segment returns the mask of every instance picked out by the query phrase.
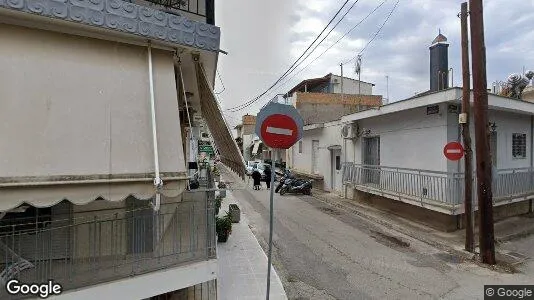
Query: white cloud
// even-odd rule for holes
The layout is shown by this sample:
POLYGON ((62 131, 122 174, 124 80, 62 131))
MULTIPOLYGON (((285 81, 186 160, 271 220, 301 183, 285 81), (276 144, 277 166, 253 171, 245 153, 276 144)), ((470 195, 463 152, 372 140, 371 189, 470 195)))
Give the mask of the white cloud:
MULTIPOLYGON (((227 0, 217 5, 220 9, 217 17, 223 36, 223 47, 233 51, 234 55, 220 58, 220 70, 225 80, 224 107, 232 107, 258 95, 274 82, 308 46, 338 9, 344 1, 318 0, 304 0, 290 1, 284 0, 258 1, 227 0), (240 12, 237 19, 235 13, 239 8, 240 12)), ((461 65, 460 48, 460 21, 457 15, 464 0, 406 0, 400 2, 397 10, 364 54, 363 61, 362 80, 375 83, 375 93, 386 95, 386 75, 389 75, 389 92, 391 100, 400 100, 429 89, 429 56, 428 47, 440 29, 449 38, 449 66, 454 69, 455 83, 459 86, 461 65)), ((534 17, 534 1, 514 1, 512 6, 508 0, 485 0, 484 5, 485 35, 488 66, 488 84, 497 79, 504 80, 510 73, 521 71, 522 65, 534 70, 534 25, 530 25, 534 17)), ((355 56, 382 23, 395 1, 389 0, 378 11, 314 63, 249 109, 233 114, 236 119, 246 112, 255 113, 273 94, 285 92, 303 79, 323 76, 330 72, 340 74, 339 63, 355 56)), ((331 35, 296 71, 300 70, 315 58, 372 10, 382 1, 360 1, 331 35)), ((347 76, 355 77, 353 66, 347 66, 344 71, 347 76)))

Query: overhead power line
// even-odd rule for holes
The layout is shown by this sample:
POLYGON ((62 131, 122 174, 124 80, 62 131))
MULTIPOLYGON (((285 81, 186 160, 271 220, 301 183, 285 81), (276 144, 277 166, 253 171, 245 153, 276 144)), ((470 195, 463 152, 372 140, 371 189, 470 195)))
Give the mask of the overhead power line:
POLYGON ((229 109, 227 110, 234 111, 238 111, 254 103, 268 92, 282 80, 289 74, 291 69, 292 69, 314 44, 326 30, 342 10, 350 0, 346 0, 336 13, 315 39, 293 64, 288 68, 284 74, 277 79, 275 83, 270 86, 267 90, 253 99, 241 105, 229 109))
POLYGON ((306 69, 318 59, 321 57, 333 47, 337 44, 355 29, 366 20, 388 1, 389 0, 384 0, 377 6, 368 14, 354 26, 349 30, 342 36, 326 49, 318 56, 315 58, 303 68, 298 71, 298 72, 294 74, 288 79, 284 81, 280 87, 284 86, 288 83, 296 76, 306 69))
POLYGON ((352 61, 358 57, 358 56, 363 54, 363 53, 373 41, 381 31, 390 18, 397 7, 400 1, 401 0, 397 0, 397 1, 392 9, 384 21, 379 28, 368 42, 356 56, 349 60, 343 63, 344 64, 346 64, 352 61))

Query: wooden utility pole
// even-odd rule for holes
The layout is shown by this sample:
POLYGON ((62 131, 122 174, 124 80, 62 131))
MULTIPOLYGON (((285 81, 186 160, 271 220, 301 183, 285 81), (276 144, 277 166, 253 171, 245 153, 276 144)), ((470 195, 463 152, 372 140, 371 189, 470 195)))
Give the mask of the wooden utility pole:
POLYGON ((466 232, 465 249, 470 252, 474 252, 474 239, 473 216, 473 210, 472 199, 473 189, 472 185, 473 181, 473 176, 472 153, 471 140, 469 124, 470 98, 470 73, 468 31, 468 6, 466 1, 461 6, 460 19, 461 17, 461 35, 463 87, 461 111, 460 123, 462 124, 462 133, 465 152, 464 169, 464 184, 465 188, 464 195, 464 202, 466 226, 466 232))
POLYGON ((496 263, 495 254, 492 191, 492 164, 489 151, 488 126, 488 100, 486 66, 486 54, 484 38, 483 9, 483 5, 482 0, 470 0, 470 27, 472 42, 471 46, 473 83, 476 157, 476 172, 478 185, 477 190, 479 218, 479 237, 480 253, 482 262, 493 265, 496 263))

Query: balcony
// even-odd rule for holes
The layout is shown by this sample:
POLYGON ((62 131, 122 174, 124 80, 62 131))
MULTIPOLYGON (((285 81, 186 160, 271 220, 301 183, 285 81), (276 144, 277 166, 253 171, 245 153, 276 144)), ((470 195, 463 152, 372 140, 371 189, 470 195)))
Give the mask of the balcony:
MULTIPOLYGON (((63 291, 71 290, 158 271, 216 258, 216 238, 213 205, 213 192, 201 190, 195 192, 184 192, 182 201, 164 204, 156 215, 148 206, 124 210, 110 214, 106 210, 91 214, 85 213, 61 220, 46 221, 41 218, 30 220, 3 220, 0 230, 0 279, 4 283, 15 278, 26 283, 40 283, 52 279, 63 286, 63 291)), ((0 295, 0 299, 19 299, 24 297, 9 297, 3 288, 0 295)))
POLYGON ((136 44, 146 44, 147 40, 151 41, 154 47, 167 48, 174 48, 182 46, 213 52, 219 52, 220 34, 220 29, 214 25, 214 0, 76 0, 58 1, 54 0, 10 0, 0 2, 0 16, 5 24, 26 24, 25 26, 78 35, 136 44))
MULTIPOLYGON (((452 173, 413 169, 352 164, 343 164, 343 183, 353 186, 357 190, 412 204, 451 215, 463 214, 464 173, 452 173)), ((503 169, 494 174, 492 186, 494 206, 500 205, 534 198, 534 168, 522 168, 520 169, 503 169)), ((472 188, 476 188, 476 177, 472 188)), ((476 189, 473 194, 476 198, 476 189)), ((476 200, 473 206, 477 207, 476 200)))

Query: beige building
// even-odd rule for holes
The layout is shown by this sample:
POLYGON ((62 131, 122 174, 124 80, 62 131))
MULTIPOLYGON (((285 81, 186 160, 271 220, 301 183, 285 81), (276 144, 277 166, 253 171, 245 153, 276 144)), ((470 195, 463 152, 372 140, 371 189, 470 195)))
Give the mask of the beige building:
MULTIPOLYGON (((59 299, 143 299, 170 293, 186 293, 188 287, 197 285, 214 299, 217 264, 212 192, 204 190, 186 190, 191 168, 195 167, 201 130, 210 132, 223 162, 242 175, 244 168, 243 160, 212 92, 219 53, 220 29, 214 25, 213 0, 190 0, 172 9, 145 1, 125 2, 120 0, 68 1, 9 0, 0 2, 0 97, 2 104, 0 111, 0 253, 0 280, 4 282, 16 277, 25 282, 39 283, 51 279, 63 285, 64 292, 59 299)), ((7 299, 9 295, 1 294, 0 298, 7 299)))

